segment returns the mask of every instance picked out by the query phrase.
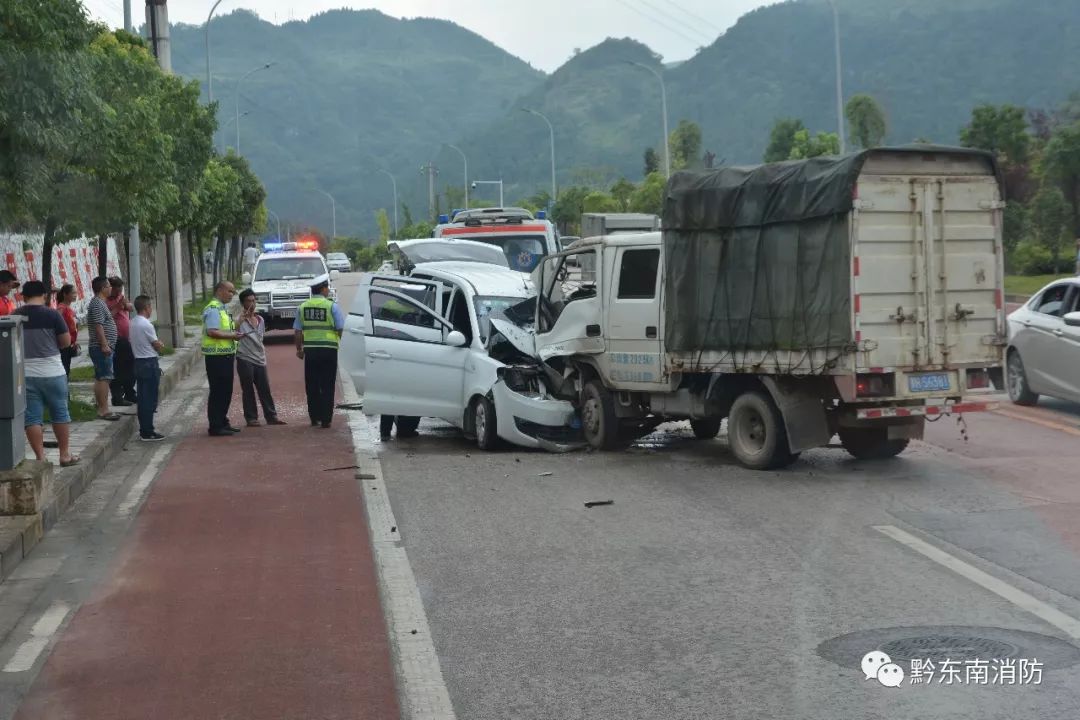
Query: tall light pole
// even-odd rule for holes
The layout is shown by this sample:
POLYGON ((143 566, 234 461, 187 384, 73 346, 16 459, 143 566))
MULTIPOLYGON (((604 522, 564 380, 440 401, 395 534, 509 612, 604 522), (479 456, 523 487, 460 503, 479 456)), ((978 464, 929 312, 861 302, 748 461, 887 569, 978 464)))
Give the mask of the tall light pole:
POLYGON ((467 158, 464 152, 458 147, 451 144, 446 145, 460 154, 463 160, 464 172, 464 201, 465 209, 469 209, 469 191, 468 168, 467 158))
POLYGON ((828 0, 833 13, 836 75, 836 101, 840 154, 846 153, 845 127, 842 82, 842 61, 839 16, 838 10, 835 0, 828 0))
POLYGON ((494 181, 473 181, 472 185, 497 185, 499 189, 499 206, 504 207, 503 184, 502 179, 494 181))
POLYGON ((394 214, 394 235, 397 236, 399 231, 398 224, 398 197, 396 179, 389 171, 380 168, 379 172, 384 174, 391 179, 393 190, 394 214))
POLYGON ((207 84, 208 104, 213 104, 213 98, 211 64, 211 51, 209 31, 211 20, 216 10, 223 0, 216 0, 208 14, 206 24, 204 30, 205 38, 206 60, 206 78, 207 84))
POLYGON ((547 116, 536 110, 529 108, 522 108, 522 111, 540 118, 548 125, 550 136, 550 153, 551 175, 551 184, 552 188, 551 195, 551 202, 554 203, 557 199, 556 173, 555 156, 555 139, 553 125, 547 116))
POLYGON ((277 228, 277 236, 278 242, 282 242, 281 229, 281 225, 279 216, 273 211, 267 207, 267 212, 276 220, 277 228))
MULTIPOLYGON (((223 133, 226 130, 237 120, 235 116, 227 119, 220 129, 223 133)), ((250 111, 245 111, 239 114, 241 118, 242 118, 250 114, 250 111)))
POLYGON ((669 138, 668 111, 667 106, 666 87, 662 74, 654 68, 636 61, 625 60, 626 63, 643 69, 653 74, 659 82, 661 90, 662 100, 663 127, 664 139, 663 143, 664 147, 665 171, 665 176, 670 177, 671 173, 669 138))
POLYGON ((246 78, 259 71, 267 69, 275 65, 277 62, 270 62, 252 69, 238 79, 236 87, 235 102, 236 141, 236 153, 240 156, 240 126, 239 119, 240 117, 239 108, 240 88, 242 83, 246 78))
POLYGON ((332 235, 331 242, 337 237, 336 226, 336 202, 332 195, 329 193, 320 189, 316 188, 316 191, 329 198, 332 204, 332 235))

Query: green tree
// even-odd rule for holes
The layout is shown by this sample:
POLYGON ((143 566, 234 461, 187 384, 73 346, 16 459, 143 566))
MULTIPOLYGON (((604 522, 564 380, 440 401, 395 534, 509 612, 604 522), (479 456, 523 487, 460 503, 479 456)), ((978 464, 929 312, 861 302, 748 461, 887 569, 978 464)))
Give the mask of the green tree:
POLYGON ((679 123, 675 130, 671 132, 669 139, 669 150, 671 154, 671 162, 672 170, 695 168, 700 167, 701 161, 702 133, 700 126, 693 122, 683 119, 679 123))
POLYGON ((647 213, 659 215, 662 211, 666 181, 662 173, 656 172, 646 177, 630 198, 629 209, 633 212, 647 213))
POLYGON ((1045 176, 1058 184, 1071 208, 1071 230, 1074 237, 1080 237, 1080 120, 1070 125, 1058 129, 1047 144, 1043 154, 1043 168, 1045 176))
POLYGON ((643 176, 647 176, 660 170, 660 159, 655 149, 649 146, 644 152, 644 157, 643 176))
POLYGON ((963 146, 994 152, 1003 163, 1010 166, 1020 166, 1028 163, 1031 144, 1031 137, 1028 132, 1028 124, 1025 112, 1022 108, 1012 105, 995 106, 987 104, 976 107, 972 113, 972 118, 968 125, 961 130, 961 142, 963 146))
POLYGON ((628 211, 631 197, 636 189, 636 185, 625 178, 622 178, 611 187, 610 192, 611 196, 615 199, 618 204, 618 211, 623 212, 628 211))
POLYGON ((1056 186, 1044 185, 1031 201, 1031 226, 1034 239, 1039 245, 1049 251, 1055 273, 1061 268, 1062 255, 1068 245, 1071 245, 1068 231, 1069 215, 1069 207, 1062 193, 1056 186))
POLYGON ((591 191, 587 188, 579 186, 571 186, 562 189, 559 197, 552 210, 551 217, 552 221, 557 223, 562 233, 570 235, 576 234, 577 230, 580 226, 581 217, 584 210, 585 199, 591 191))
POLYGON ((376 219, 379 229, 379 239, 380 243, 387 243, 391 235, 391 223, 387 211, 384 209, 379 209, 376 214, 376 219))
POLYGON ((583 205, 583 212, 590 213, 611 213, 620 211, 620 207, 618 201, 609 194, 599 191, 592 191, 584 198, 583 205))
POLYGON ((792 157, 792 150, 794 146, 796 133, 806 129, 801 119, 787 118, 775 122, 770 134, 770 139, 764 155, 764 162, 769 163, 787 160, 792 157))
POLYGON ((881 146, 887 133, 887 123, 884 111, 874 98, 866 94, 859 94, 852 97, 844 108, 851 138, 860 148, 867 149, 881 146))
POLYGON ((802 129, 795 133, 790 159, 804 159, 829 155, 838 155, 840 151, 839 138, 836 133, 819 132, 812 138, 808 130, 802 129))

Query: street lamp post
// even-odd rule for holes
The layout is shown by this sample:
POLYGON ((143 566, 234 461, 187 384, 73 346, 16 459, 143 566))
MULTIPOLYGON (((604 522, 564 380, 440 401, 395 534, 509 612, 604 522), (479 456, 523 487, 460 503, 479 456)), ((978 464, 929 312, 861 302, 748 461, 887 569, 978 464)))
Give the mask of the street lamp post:
POLYGON ((213 104, 213 99, 211 65, 211 55, 209 29, 211 20, 216 10, 223 0, 216 0, 208 15, 204 31, 205 35, 206 61, 206 76, 207 84, 208 104, 213 104))
POLYGON ((839 17, 838 9, 835 0, 828 0, 833 12, 836 77, 836 99, 840 154, 846 153, 845 124, 843 102, 842 77, 842 62, 839 17))
POLYGON ((552 185, 551 202, 554 203, 557 199, 556 173, 555 156, 555 139, 553 125, 547 116, 538 111, 528 108, 522 108, 522 111, 541 118, 549 127, 550 141, 551 187, 552 185))
POLYGON ((329 198, 332 204, 332 236, 331 241, 337 237, 336 226, 336 202, 332 195, 329 193, 320 189, 316 188, 316 191, 329 198))
POLYGON ((277 230, 277 238, 278 242, 282 242, 281 229, 281 224, 279 216, 275 212, 268 208, 267 209, 268 214, 272 216, 276 220, 277 230))
MULTIPOLYGON (((227 119, 220 129, 223 132, 227 130, 229 126, 236 122, 236 116, 227 119)), ((240 114, 241 119, 242 118, 250 114, 250 111, 245 111, 240 114)))
POLYGON ((472 185, 498 185, 499 191, 499 207, 504 207, 503 184, 502 179, 494 181, 473 181, 472 185))
POLYGON ((236 88, 235 103, 236 139, 236 153, 240 156, 240 126, 239 119, 240 117, 239 108, 240 88, 243 81, 251 75, 259 71, 267 69, 275 65, 277 62, 270 62, 257 67, 249 71, 238 79, 236 88))
POLYGON ((384 174, 391 179, 393 190, 394 214, 394 235, 397 236, 399 231, 398 222, 398 197, 396 179, 389 171, 380 168, 379 172, 384 174))
POLYGON ((460 154, 463 160, 464 172, 464 201, 465 209, 469 209, 469 191, 468 168, 467 158, 464 152, 458 147, 451 144, 446 145, 460 154))
POLYGON ((654 75, 659 82, 661 88, 664 142, 665 175, 670 178, 671 172, 669 138, 668 111, 667 106, 666 87, 662 74, 653 68, 640 62, 627 60, 623 62, 646 70, 654 75))

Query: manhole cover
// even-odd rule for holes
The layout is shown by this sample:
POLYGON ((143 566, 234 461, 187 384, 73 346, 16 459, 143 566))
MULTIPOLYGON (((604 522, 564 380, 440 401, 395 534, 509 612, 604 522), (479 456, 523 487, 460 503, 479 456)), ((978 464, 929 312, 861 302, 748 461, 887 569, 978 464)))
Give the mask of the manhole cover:
POLYGON ((928 635, 901 639, 883 643, 879 649, 887 654, 895 661, 899 659, 908 661, 916 658, 930 660, 936 663, 948 659, 962 661, 993 658, 1000 659, 1019 657, 1019 648, 1012 644, 982 637, 947 635, 928 635))
POLYGON ((976 659, 987 660, 1015 658, 1026 658, 1040 661, 1046 670, 1065 668, 1080 663, 1080 648, 1070 643, 1054 637, 1031 632, 990 627, 966 626, 913 626, 864 630, 847 634, 825 641, 818 646, 817 651, 820 656, 844 667, 858 669, 864 654, 879 649, 895 661, 901 660, 906 663, 917 658, 936 662, 947 659, 963 662, 976 659))

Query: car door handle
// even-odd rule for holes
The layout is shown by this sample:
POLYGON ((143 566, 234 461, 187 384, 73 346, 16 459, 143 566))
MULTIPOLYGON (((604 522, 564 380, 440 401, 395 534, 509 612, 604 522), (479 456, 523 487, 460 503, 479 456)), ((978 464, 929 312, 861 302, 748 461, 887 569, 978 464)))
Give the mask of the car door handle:
POLYGON ((349 331, 350 333, 359 335, 364 333, 361 329, 355 328, 350 328, 349 331))
POLYGON ((1064 334, 1062 329, 1056 329, 1052 331, 1054 335, 1060 337, 1064 334))
POLYGON ((372 351, 367 353, 367 356, 372 359, 391 359, 392 355, 385 351, 372 351))
POLYGON ((658 331, 656 326, 646 326, 645 331, 646 338, 651 339, 657 338, 658 331))

